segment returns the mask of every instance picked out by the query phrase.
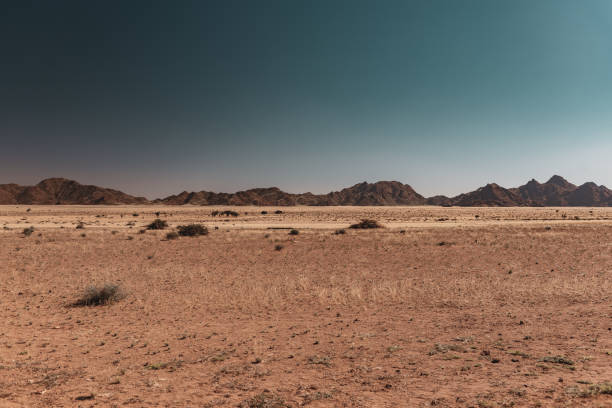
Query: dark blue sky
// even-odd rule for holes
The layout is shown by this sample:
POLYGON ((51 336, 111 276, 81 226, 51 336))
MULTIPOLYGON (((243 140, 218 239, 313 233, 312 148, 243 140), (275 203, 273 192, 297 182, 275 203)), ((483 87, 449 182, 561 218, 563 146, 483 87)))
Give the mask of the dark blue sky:
POLYGON ((511 187, 535 177, 543 181, 557 173, 578 184, 588 180, 612 186, 612 2, 607 0, 569 1, 565 0, 281 1, 59 1, 3 1, 0 12, 0 135, 1 141, 0 182, 32 184, 47 176, 62 176, 153 197, 189 190, 228 191, 274 185, 291 192, 327 192, 362 181, 397 180, 408 184, 424 195, 461 193, 492 181, 511 187))

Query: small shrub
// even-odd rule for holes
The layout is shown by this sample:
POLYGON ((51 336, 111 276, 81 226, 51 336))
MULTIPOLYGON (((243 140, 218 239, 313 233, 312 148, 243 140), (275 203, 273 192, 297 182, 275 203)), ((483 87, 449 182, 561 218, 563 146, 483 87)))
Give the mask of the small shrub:
POLYGON ((243 401, 238 407, 241 408, 282 408, 289 407, 282 398, 276 395, 266 392, 265 392, 243 401))
POLYGON ((281 210, 277 210, 276 209, 275 214, 283 214, 283 211, 281 210))
POLYGON ((277 251, 281 251, 283 248, 283 246, 279 244, 277 246, 276 244, 274 249, 277 251))
POLYGON ((367 229, 382 228, 382 227, 376 220, 368 219, 364 219, 360 222, 355 224, 350 225, 351 230, 352 229, 367 229))
POLYGON ((142 229, 140 230, 139 231, 140 234, 145 234, 146 232, 146 230, 144 229, 142 229))
POLYGON ((166 238, 167 240, 171 240, 178 239, 179 237, 178 233, 174 231, 173 231, 166 234, 166 238))
POLYGON ((574 362, 562 356, 547 356, 540 359, 541 362, 545 362, 558 364, 569 365, 574 365, 574 362))
POLYGON ((219 215, 220 212, 217 210, 215 210, 211 212, 211 216, 216 217, 218 215, 219 215))
POLYGON ((100 287, 91 286, 85 290, 84 295, 71 305, 77 307, 86 306, 96 306, 109 304, 121 299, 125 296, 119 285, 111 284, 106 284, 100 287))
POLYGON ((261 211, 261 214, 264 215, 268 214, 268 212, 264 210, 265 211, 261 211))
POLYGON ((337 235, 341 235, 346 233, 347 232, 343 229, 339 229, 335 231, 334 234, 337 235))
POLYGON ((30 236, 34 231, 34 227, 33 226, 29 226, 31 227, 26 228, 23 230, 23 234, 26 236, 30 236))
POLYGON ((76 227, 76 229, 84 229, 85 227, 83 222, 79 222, 76 227))
POLYGON ((191 237, 195 236, 206 235, 208 234, 208 230, 206 227, 199 224, 191 224, 187 225, 177 226, 178 232, 178 234, 182 236, 191 236, 191 237))
POLYGON ((299 231, 295 229, 292 229, 289 233, 289 235, 299 235, 299 231))
POLYGON ((227 210, 220 212, 220 215, 228 216, 237 217, 239 216, 238 212, 230 210, 227 210))
POLYGON ((161 230, 165 229, 168 225, 167 222, 158 218, 151 223, 147 226, 147 229, 152 230, 161 230))
POLYGON ((585 397, 595 396, 600 395, 612 395, 612 383, 606 382, 590 385, 587 389, 580 393, 580 396, 585 397))

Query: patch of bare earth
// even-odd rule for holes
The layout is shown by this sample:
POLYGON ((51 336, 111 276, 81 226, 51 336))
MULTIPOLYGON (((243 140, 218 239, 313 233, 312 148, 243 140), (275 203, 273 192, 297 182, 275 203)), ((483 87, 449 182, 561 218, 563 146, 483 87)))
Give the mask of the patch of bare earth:
POLYGON ((0 206, 0 407, 86 406, 321 407, 610 407, 612 398, 612 209, 384 207, 283 208, 225 207, 168 207, 0 206), (167 240, 166 234, 191 223, 207 227, 208 235, 167 240), (384 229, 348 229, 362 219, 376 220, 384 229), (157 217, 169 225, 160 231, 145 229, 157 217), (103 301, 78 302, 85 295, 104 295, 103 301), (211 211, 236 211, 238 216, 212 216, 211 211), (121 296, 106 298, 108 287, 120 290, 121 296), (26 236, 22 231, 32 225, 34 231, 26 236))

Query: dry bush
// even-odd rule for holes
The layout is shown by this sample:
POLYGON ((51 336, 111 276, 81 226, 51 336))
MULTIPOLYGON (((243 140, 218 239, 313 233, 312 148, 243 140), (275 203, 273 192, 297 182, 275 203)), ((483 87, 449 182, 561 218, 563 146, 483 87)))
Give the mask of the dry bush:
POLYGON ((362 219, 361 222, 355 224, 351 224, 349 228, 354 229, 367 229, 382 228, 382 224, 381 226, 376 220, 368 219, 362 219))
POLYGON ((169 231, 166 235, 166 239, 168 240, 172 240, 180 238, 179 237, 178 233, 174 231, 170 232, 169 231))
POLYGON ((191 224, 187 225, 177 226, 178 232, 178 234, 182 236, 191 236, 191 237, 195 236, 206 235, 208 234, 208 230, 206 227, 199 224, 191 224))
POLYGON ((295 229, 292 229, 289 233, 289 235, 299 235, 299 231, 295 229))
POLYGON ((264 392, 246 400, 242 402, 239 406, 239 408, 282 408, 289 407, 280 396, 275 395, 267 392, 264 392))
POLYGON ((161 230, 165 229, 168 225, 167 222, 158 218, 151 223, 147 226, 147 229, 152 230, 161 230))
POLYGON ((33 226, 29 226, 31 227, 26 228, 23 230, 23 234, 26 236, 30 236, 34 231, 34 227, 33 226))
POLYGON ((100 287, 91 286, 86 289, 82 297, 81 297, 71 305, 77 307, 88 306, 96 306, 109 304, 125 297, 125 295, 119 286, 114 284, 106 284, 100 287))

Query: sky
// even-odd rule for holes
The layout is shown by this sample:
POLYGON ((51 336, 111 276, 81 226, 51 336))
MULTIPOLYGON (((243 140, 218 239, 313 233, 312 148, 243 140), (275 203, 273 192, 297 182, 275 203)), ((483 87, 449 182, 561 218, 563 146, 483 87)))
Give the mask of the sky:
POLYGON ((395 180, 405 183, 424 195, 456 195, 492 182, 511 188, 534 178, 543 182, 556 173, 579 185, 589 180, 612 188, 612 2, 608 0, 410 0, 112 1, 37 1, 15 0, 0 4, 0 183, 34 184, 46 177, 64 177, 153 198, 185 191, 231 192, 254 187, 276 186, 288 192, 326 193, 364 181, 395 180))

